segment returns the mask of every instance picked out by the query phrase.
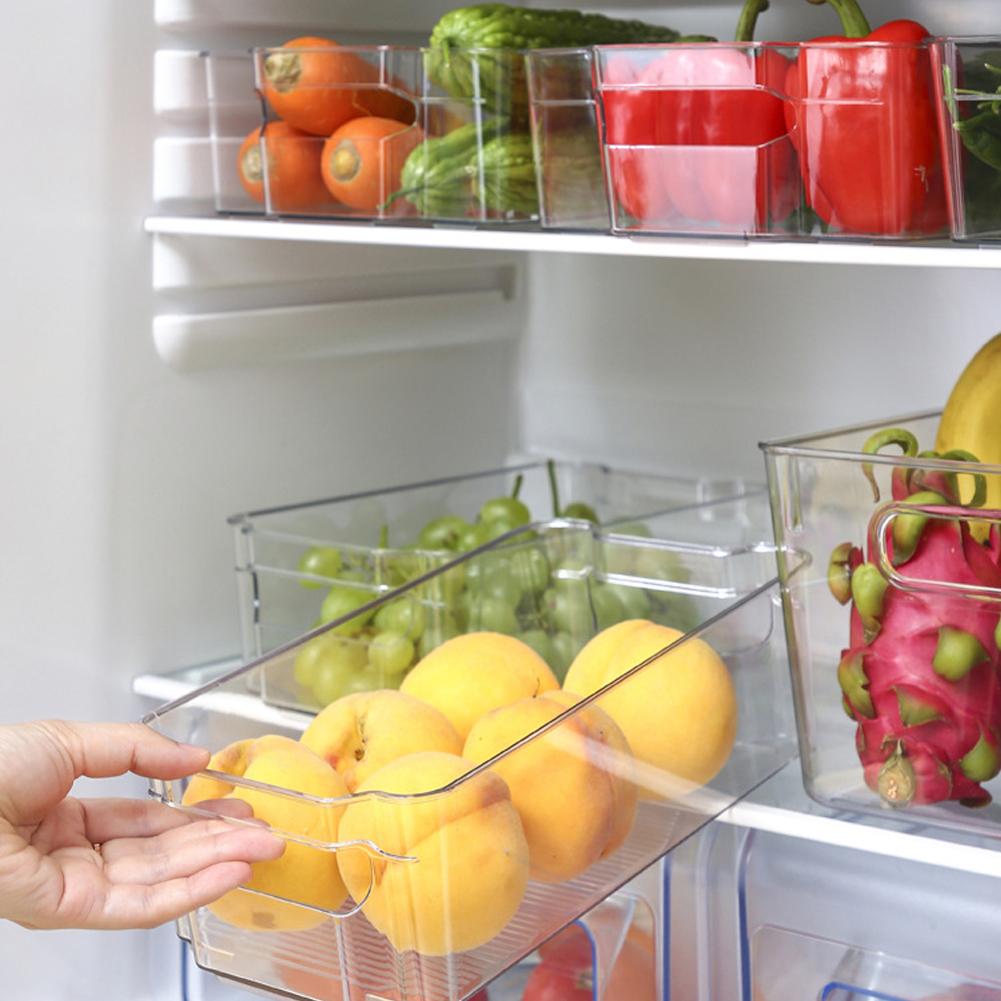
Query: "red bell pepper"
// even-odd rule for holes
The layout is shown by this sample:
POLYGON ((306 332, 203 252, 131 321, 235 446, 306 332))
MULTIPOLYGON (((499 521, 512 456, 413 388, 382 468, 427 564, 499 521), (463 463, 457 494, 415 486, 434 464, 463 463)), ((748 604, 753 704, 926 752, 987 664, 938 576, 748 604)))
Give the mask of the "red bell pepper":
POLYGON ((605 60, 601 87, 605 134, 613 186, 621 207, 638 221, 640 228, 698 232, 754 233, 791 214, 797 199, 794 150, 788 140, 783 101, 777 92, 784 84, 789 62, 777 49, 740 47, 740 42, 750 41, 757 15, 768 6, 767 0, 746 0, 735 44, 667 45, 658 50, 657 58, 638 69, 636 55, 625 50, 605 60))
POLYGON ((937 233, 946 222, 946 203, 936 115, 928 30, 911 20, 892 21, 872 31, 856 0, 809 0, 815 3, 829 2, 840 17, 846 35, 817 38, 803 44, 787 75, 786 90, 790 99, 786 110, 791 138, 799 157, 807 204, 826 223, 848 234, 898 236, 937 233))

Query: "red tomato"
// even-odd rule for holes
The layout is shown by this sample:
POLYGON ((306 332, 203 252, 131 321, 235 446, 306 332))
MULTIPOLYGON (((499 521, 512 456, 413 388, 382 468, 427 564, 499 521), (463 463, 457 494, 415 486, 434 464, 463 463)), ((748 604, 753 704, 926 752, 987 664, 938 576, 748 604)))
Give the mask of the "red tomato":
MULTIPOLYGON (((531 973, 521 1001, 591 1001, 593 994, 592 952, 589 938, 580 926, 572 925, 540 948, 541 962, 531 973)), ((648 936, 631 931, 623 945, 611 974, 604 996, 604 1001, 657 1001, 657 983, 655 950, 648 936)))

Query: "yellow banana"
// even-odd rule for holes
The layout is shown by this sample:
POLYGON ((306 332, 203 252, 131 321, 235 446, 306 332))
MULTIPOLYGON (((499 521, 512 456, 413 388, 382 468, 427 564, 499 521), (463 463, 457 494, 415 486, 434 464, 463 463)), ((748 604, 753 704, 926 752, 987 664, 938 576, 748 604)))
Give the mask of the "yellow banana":
MULTIPOLYGON (((963 449, 975 455, 982 463, 1001 466, 1001 332, 982 347, 964 369, 951 392, 940 420, 934 449, 940 453, 953 449, 963 449)), ((988 476, 986 509, 1001 510, 1001 475, 988 476)))

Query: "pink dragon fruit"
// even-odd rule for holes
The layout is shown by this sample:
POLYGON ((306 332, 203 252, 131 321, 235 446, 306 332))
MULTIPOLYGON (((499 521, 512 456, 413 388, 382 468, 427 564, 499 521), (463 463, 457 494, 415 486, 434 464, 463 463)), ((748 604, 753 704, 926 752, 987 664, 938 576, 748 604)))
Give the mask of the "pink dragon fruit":
MULTIPOLYGON (((970 807, 989 804, 991 795, 981 784, 1001 772, 1001 601, 925 589, 906 590, 890 585, 877 567, 875 539, 869 538, 866 553, 846 542, 835 549, 829 563, 828 580, 833 595, 843 604, 852 602, 849 648, 843 651, 837 674, 846 713, 857 722, 856 745, 867 783, 891 807, 955 800, 970 807)), ((952 473, 897 467, 892 476, 893 500, 935 509, 935 513, 898 514, 887 527, 886 550, 894 566, 912 580, 1001 589, 1001 541, 997 525, 971 527, 970 508, 984 503, 984 476, 974 475, 974 497, 960 505, 958 478, 952 473), (987 535, 984 542, 977 541, 974 532, 987 535)), ((895 443, 909 456, 977 461, 966 452, 919 453, 916 438, 902 429, 889 429, 872 436, 863 449, 870 454, 895 443)), ((880 496, 870 467, 864 468, 878 502, 880 496)))

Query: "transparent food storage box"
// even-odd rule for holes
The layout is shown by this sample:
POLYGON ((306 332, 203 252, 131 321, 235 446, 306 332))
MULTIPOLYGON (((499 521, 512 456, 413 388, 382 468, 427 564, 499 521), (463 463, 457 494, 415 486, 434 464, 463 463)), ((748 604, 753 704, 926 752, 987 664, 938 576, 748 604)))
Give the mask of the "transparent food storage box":
POLYGON ((950 222, 953 238, 961 241, 994 240, 1001 238, 1001 40, 1000 36, 991 38, 946 37, 936 40, 936 83, 939 95, 938 107, 948 189, 950 222))
POLYGON ((1001 1001, 1001 960, 992 944, 998 880, 981 872, 972 872, 774 833, 713 824, 695 839, 701 843, 697 876, 706 902, 705 928, 712 929, 698 948, 712 996, 757 1001, 801 1001, 806 998, 828 1001, 1001 1001))
POLYGON ((521 52, 435 49, 395 46, 342 46, 308 37, 299 44, 234 53, 205 52, 218 212, 399 222, 408 219, 479 223, 527 222, 538 218, 538 203, 521 52))
POLYGON ((594 53, 590 48, 532 50, 525 55, 541 222, 544 228, 606 232, 611 223, 603 169, 593 78, 594 53))
MULTIPOLYGON (((772 536, 764 487, 742 481, 692 480, 614 470, 593 463, 535 462, 522 465, 232 516, 245 659, 249 659, 290 641, 327 620, 388 591, 419 574, 443 565, 459 550, 468 550, 509 526, 512 510, 524 518, 547 518, 557 513, 597 518, 606 534, 666 539, 690 545, 694 554, 709 546, 717 567, 715 598, 701 593, 659 593, 642 603, 611 580, 595 590, 594 617, 603 626, 635 612, 686 630, 697 621, 699 601, 725 600, 760 583, 771 573, 760 569, 759 556, 743 557, 772 536)), ((296 675, 282 679, 274 670, 263 679, 263 696, 268 703, 316 709, 335 698, 347 682, 376 688, 399 682, 412 662, 432 644, 458 631, 486 628, 517 634, 535 646, 557 673, 564 671, 583 639, 575 617, 568 612, 547 564, 537 558, 530 566, 511 568, 496 559, 428 581, 420 590, 401 596, 387 609, 357 620, 338 632, 344 659, 368 670, 359 676, 324 668, 311 677, 310 654, 302 656, 296 675), (369 658, 372 640, 386 631, 405 634, 411 658, 390 673, 380 670, 380 657, 369 658)), ((637 573, 685 584, 688 573, 683 550, 643 554, 637 573)))
POLYGON ((642 47, 597 47, 597 88, 613 226, 616 232, 707 236, 902 239, 944 235, 947 231, 945 185, 938 131, 930 40, 907 43, 857 41, 833 43, 714 43, 642 47))
POLYGON ((701 43, 654 46, 599 46, 595 51, 596 91, 601 114, 605 169, 614 232, 676 235, 794 235, 800 231, 800 185, 784 99, 786 80, 795 50, 757 43, 701 43))
POLYGON ((809 794, 824 804, 861 811, 905 810, 926 822, 997 832, 1001 813, 991 797, 999 788, 1001 721, 1001 513, 1001 468, 978 463, 962 450, 935 452, 938 414, 927 414, 764 444, 783 592, 804 778, 809 794), (783 547, 792 547, 807 561, 795 568, 784 565, 783 547))
MULTIPOLYGON (((342 986, 345 997, 453 1001, 466 998, 646 868, 790 760, 783 636, 777 622, 777 581, 771 579, 685 633, 641 621, 620 623, 577 657, 561 687, 542 659, 520 641, 493 633, 459 636, 427 653, 401 689, 341 699, 322 714, 236 715, 229 712, 250 671, 285 671, 305 645, 333 632, 339 620, 152 713, 145 722, 173 738, 206 745, 215 753, 208 770, 186 781, 151 783, 154 798, 197 815, 215 815, 217 799, 239 800, 288 843, 281 860, 258 865, 250 883, 180 923, 200 967, 307 999, 316 994, 289 987, 287 966, 342 986)), ((536 523, 487 545, 499 555, 538 553, 565 574, 570 593, 588 603, 607 550, 590 524, 536 523)), ((642 592, 673 585, 620 575, 620 582, 642 592)), ((440 577, 478 558, 468 553, 427 577, 440 577)), ((230 823, 252 823, 239 815, 229 806, 230 823)), ((393 592, 372 603, 377 607, 397 598, 393 592)))

